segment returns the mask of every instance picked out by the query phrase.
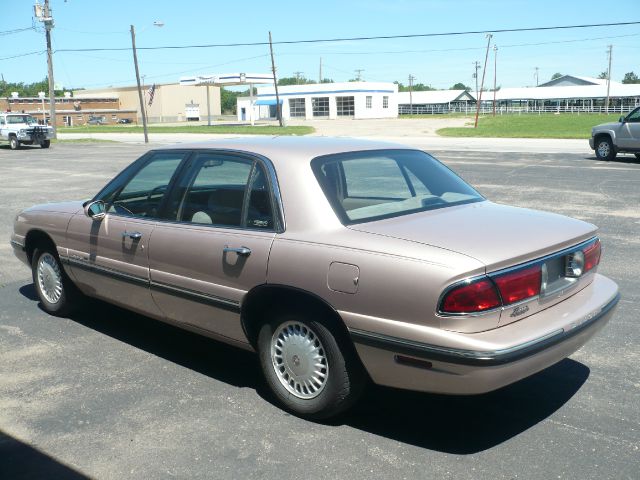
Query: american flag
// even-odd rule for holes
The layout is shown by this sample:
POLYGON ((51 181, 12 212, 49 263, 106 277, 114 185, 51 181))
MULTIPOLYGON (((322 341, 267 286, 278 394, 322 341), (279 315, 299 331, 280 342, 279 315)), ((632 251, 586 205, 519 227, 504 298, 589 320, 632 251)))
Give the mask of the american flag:
POLYGON ((148 106, 151 106, 153 101, 156 87, 155 82, 148 90, 148 94, 149 98, 148 102, 148 106))

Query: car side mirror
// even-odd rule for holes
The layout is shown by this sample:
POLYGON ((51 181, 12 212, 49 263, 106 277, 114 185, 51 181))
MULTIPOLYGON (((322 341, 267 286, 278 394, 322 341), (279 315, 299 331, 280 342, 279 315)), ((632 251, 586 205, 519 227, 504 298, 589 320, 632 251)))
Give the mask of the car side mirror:
POLYGON ((83 205, 85 215, 95 220, 100 220, 104 218, 106 214, 106 208, 104 203, 101 199, 96 201, 92 201, 86 202, 83 205))
POLYGON ((623 116, 622 116, 619 118, 619 122, 622 123, 626 122, 625 121, 625 117, 623 116))

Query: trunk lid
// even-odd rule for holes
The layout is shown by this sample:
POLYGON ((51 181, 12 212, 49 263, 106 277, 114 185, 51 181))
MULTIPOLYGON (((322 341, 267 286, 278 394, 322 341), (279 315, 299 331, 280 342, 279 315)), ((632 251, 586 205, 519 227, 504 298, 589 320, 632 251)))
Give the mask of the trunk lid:
POLYGON ((564 249, 593 237, 597 231, 597 227, 589 223, 556 214, 497 204, 487 201, 434 210, 366 223, 352 225, 348 227, 363 232, 397 238, 454 251, 474 258, 485 264, 489 272, 526 262, 564 249))

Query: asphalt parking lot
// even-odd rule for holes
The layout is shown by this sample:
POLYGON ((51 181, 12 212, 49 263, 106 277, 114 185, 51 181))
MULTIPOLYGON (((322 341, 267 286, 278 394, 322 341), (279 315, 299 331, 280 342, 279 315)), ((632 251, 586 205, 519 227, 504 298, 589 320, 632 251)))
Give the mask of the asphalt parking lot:
POLYGON ((614 318, 599 335, 569 359, 516 384, 485 395, 473 397, 439 396, 372 387, 350 413, 331 424, 315 424, 294 417, 273 406, 253 355, 98 302, 70 319, 49 317, 38 306, 28 270, 12 256, 8 241, 15 213, 35 203, 91 197, 106 181, 146 150, 144 146, 113 143, 60 143, 47 150, 31 148, 15 152, 0 146, 0 474, 0 478, 327 478, 372 479, 381 478, 532 479, 638 479, 640 470, 640 327, 636 309, 640 302, 640 164, 630 155, 609 163, 597 161, 592 154, 533 153, 472 151, 432 151, 492 201, 567 214, 599 225, 605 250, 599 271, 618 282, 623 297, 614 318))

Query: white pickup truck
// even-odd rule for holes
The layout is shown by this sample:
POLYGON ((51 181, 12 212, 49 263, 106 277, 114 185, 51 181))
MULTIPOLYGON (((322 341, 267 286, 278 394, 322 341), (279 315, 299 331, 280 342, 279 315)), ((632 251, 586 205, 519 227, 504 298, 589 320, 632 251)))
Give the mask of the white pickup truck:
POLYGON ((598 125, 592 128, 591 135, 589 142, 591 149, 595 150, 596 157, 601 160, 609 161, 614 159, 619 152, 635 153, 636 158, 640 159, 640 106, 629 113, 626 117, 622 116, 617 123, 609 123, 598 125))
POLYGON ((12 150, 19 149, 22 144, 29 145, 37 144, 44 148, 49 148, 51 140, 54 136, 54 131, 52 127, 44 125, 39 125, 36 119, 31 115, 20 113, 8 113, 0 113, 0 141, 8 141, 12 150))

